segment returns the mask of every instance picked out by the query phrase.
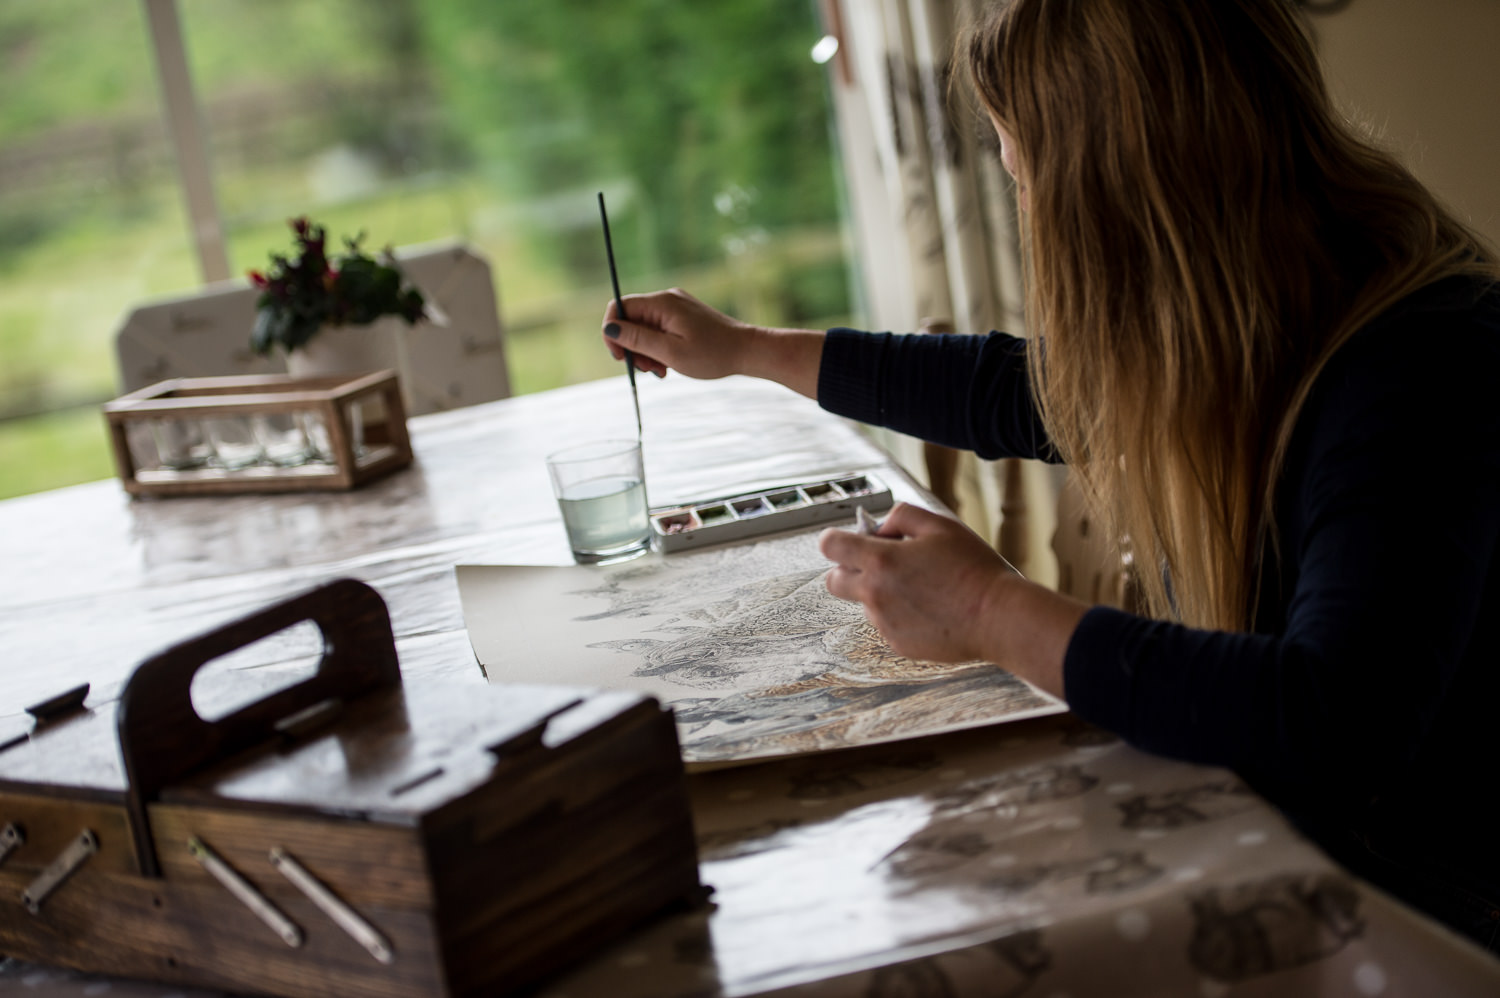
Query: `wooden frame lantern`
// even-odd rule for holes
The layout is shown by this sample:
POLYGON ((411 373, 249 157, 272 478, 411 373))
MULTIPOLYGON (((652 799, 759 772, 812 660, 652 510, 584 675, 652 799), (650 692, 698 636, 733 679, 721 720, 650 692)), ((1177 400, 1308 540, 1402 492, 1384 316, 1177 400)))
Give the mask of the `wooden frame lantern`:
POLYGON ((126 491, 134 495, 172 495, 350 489, 412 463, 412 454, 397 377, 389 370, 363 374, 297 379, 284 375, 170 379, 120 397, 104 405, 117 472, 126 491))

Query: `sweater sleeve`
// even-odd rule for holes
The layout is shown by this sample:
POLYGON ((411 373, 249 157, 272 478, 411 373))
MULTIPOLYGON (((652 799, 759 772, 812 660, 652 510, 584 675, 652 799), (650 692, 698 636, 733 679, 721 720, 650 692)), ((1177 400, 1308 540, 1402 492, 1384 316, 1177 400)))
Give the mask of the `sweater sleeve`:
POLYGON ((984 336, 954 335, 897 335, 836 328, 827 332, 819 374, 818 401, 831 412, 952 447, 971 450, 985 458, 1024 457, 1058 462, 1035 405, 1027 365, 1028 341, 997 332, 984 336))
POLYGON ((1065 696, 1075 712, 1148 750, 1196 762, 1221 765, 1273 782, 1293 798, 1344 797, 1349 804, 1370 799, 1422 749, 1461 669, 1497 640, 1485 609, 1500 533, 1500 423, 1491 383, 1500 364, 1500 329, 1434 330, 1409 326, 1351 340, 1325 371, 1299 422, 1295 468, 1289 459, 1279 517, 1299 526, 1280 555, 1289 561, 1284 627, 1276 635, 1209 632, 1096 607, 1087 614, 1071 639, 1064 665, 1065 696))

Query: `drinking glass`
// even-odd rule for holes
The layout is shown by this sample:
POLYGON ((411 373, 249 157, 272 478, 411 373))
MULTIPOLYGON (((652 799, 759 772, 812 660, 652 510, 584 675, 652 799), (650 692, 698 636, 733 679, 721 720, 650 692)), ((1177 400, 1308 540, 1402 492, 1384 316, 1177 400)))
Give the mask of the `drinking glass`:
POLYGON ((137 472, 158 470, 164 466, 151 423, 144 421, 129 421, 124 424, 124 431, 131 462, 137 472))
POLYGON ((322 415, 315 411, 298 411, 296 415, 296 419, 302 430, 310 448, 309 462, 314 462, 333 465, 338 462, 334 453, 329 430, 322 415))
POLYGON ((650 537, 641 447, 638 440, 604 440, 573 446, 547 456, 547 464, 575 560, 581 563, 617 562, 649 551, 650 537))
POLYGON ((251 422, 255 436, 260 444, 266 459, 275 465, 283 467, 296 467, 308 462, 314 452, 296 412, 272 412, 253 416, 251 422))
POLYGON ((207 429, 220 465, 227 470, 234 471, 258 464, 264 457, 264 451, 260 442, 256 437, 250 420, 243 417, 220 417, 207 419, 207 429))
POLYGON ((215 453, 201 422, 190 419, 163 419, 151 421, 151 427, 160 464, 164 467, 175 471, 194 470, 204 467, 214 459, 215 453))

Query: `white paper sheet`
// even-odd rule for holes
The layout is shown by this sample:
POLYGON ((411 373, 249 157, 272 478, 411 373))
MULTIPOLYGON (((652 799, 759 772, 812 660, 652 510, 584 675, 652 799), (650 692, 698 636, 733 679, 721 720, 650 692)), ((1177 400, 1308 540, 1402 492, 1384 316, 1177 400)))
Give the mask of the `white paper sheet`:
POLYGON ((471 643, 490 681, 633 689, 649 693, 675 709, 685 762, 703 767, 897 740, 1063 711, 1064 705, 992 664, 946 665, 920 662, 896 655, 865 620, 861 606, 831 597, 823 583, 828 564, 816 549, 816 531, 698 552, 646 557, 614 566, 458 566, 456 572, 471 643))

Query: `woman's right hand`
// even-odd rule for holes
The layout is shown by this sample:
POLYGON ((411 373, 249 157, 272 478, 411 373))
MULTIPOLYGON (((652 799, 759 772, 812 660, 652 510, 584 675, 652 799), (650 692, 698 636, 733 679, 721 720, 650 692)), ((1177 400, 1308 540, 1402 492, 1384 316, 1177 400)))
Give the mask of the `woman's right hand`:
POLYGON ((721 313, 678 288, 663 291, 625 296, 626 321, 619 318, 616 302, 611 301, 606 311, 604 329, 606 344, 617 361, 623 359, 625 349, 635 354, 636 367, 663 376, 668 368, 697 379, 714 379, 743 372, 743 357, 753 348, 751 343, 762 330, 721 313))
POLYGON ((709 306, 684 291, 675 288, 667 291, 625 296, 626 321, 619 318, 616 303, 611 300, 604 318, 604 340, 616 360, 623 360, 625 349, 633 353, 637 367, 663 377, 669 368, 696 379, 715 379, 738 373, 773 380, 815 399, 824 335, 822 331, 768 328, 741 322, 709 306))

